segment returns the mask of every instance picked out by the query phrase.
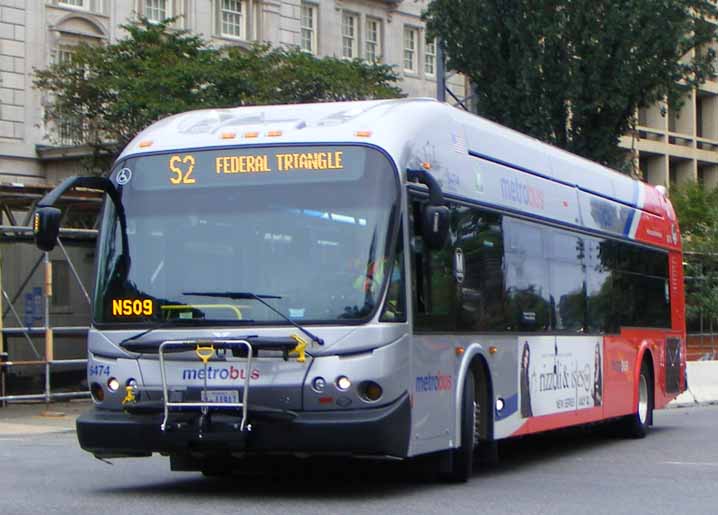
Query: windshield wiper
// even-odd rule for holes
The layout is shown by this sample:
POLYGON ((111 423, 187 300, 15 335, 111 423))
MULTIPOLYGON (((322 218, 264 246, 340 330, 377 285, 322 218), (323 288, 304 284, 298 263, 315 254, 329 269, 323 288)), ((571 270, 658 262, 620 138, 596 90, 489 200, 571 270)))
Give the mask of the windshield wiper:
MULTIPOLYGON (((174 325, 180 325, 201 326, 212 322, 212 320, 202 319, 187 319, 175 318, 173 319, 165 319, 141 332, 140 332, 125 339, 118 343, 119 346, 123 346, 128 343, 139 339, 149 333, 162 328, 174 325)), ((251 324, 256 322, 253 320, 245 319, 241 321, 245 324, 251 324)), ((227 323, 227 321, 218 321, 216 322, 227 323)))
POLYGON ((260 295, 249 292, 183 292, 183 295, 191 296, 189 295, 217 298, 226 298, 234 300, 241 300, 254 299, 261 303, 295 327, 319 345, 324 345, 324 340, 306 329, 292 320, 280 311, 262 299, 281 299, 281 296, 271 295, 260 295))

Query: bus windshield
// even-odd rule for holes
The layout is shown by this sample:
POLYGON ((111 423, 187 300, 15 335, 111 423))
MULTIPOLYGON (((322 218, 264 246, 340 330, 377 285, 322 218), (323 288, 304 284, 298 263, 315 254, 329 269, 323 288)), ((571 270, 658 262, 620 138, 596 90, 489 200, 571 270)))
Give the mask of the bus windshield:
POLYGON ((236 148, 189 151, 133 157, 118 163, 111 176, 120 193, 125 219, 127 248, 123 248, 121 214, 111 201, 105 204, 99 248, 94 316, 96 324, 141 324, 171 321, 237 325, 288 323, 283 318, 254 298, 224 298, 206 293, 247 292, 265 297, 273 307, 299 323, 340 323, 364 321, 374 313, 390 271, 389 261, 399 210, 398 177, 387 156, 372 148, 346 145, 236 148))

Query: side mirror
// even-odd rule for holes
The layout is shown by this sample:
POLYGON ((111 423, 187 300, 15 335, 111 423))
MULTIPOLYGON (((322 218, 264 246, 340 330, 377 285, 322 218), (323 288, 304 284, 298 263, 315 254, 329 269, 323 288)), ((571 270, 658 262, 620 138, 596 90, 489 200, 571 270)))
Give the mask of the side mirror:
POLYGON ((60 228, 61 211, 53 206, 65 192, 75 187, 83 187, 103 191, 109 195, 116 207, 123 231, 123 247, 125 253, 127 248, 126 223, 124 217, 124 212, 118 192, 109 179, 102 177, 82 177, 74 176, 66 179, 40 200, 36 209, 33 219, 33 231, 37 247, 44 251, 50 251, 55 247, 60 228))
POLYGON ((45 206, 36 209, 33 220, 33 231, 37 247, 41 250, 48 252, 54 249, 56 244, 59 232, 62 213, 60 209, 53 207, 45 206))
POLYGON ((422 238, 431 249, 439 249, 443 247, 449 233, 450 213, 448 208, 445 203, 440 185, 434 177, 425 169, 414 170, 409 168, 407 171, 407 181, 414 181, 427 186, 429 193, 429 203, 423 206, 421 217, 422 238))
POLYGON ((423 207, 422 214, 422 236, 427 245, 432 249, 442 249, 445 243, 449 232, 450 213, 448 207, 428 204, 423 207))

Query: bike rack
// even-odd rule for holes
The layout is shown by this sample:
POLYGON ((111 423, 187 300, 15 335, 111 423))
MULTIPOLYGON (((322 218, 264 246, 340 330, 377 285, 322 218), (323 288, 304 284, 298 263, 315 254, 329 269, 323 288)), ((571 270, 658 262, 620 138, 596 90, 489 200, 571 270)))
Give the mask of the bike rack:
POLYGON ((187 407, 194 408, 199 408, 203 415, 207 415, 210 408, 242 408, 242 420, 240 426, 240 431, 251 431, 251 425, 247 424, 248 416, 248 396, 253 354, 253 348, 249 341, 242 339, 231 340, 227 339, 224 340, 170 340, 162 342, 158 349, 162 386, 164 419, 161 425, 161 430, 166 432, 170 409, 187 407), (244 381, 243 386, 242 401, 237 403, 229 402, 209 402, 205 400, 198 402, 174 402, 169 400, 170 389, 167 382, 165 350, 173 349, 193 350, 204 364, 204 383, 200 399, 208 399, 209 395, 207 367, 210 359, 215 356, 218 349, 231 349, 237 347, 245 348, 247 352, 244 381))

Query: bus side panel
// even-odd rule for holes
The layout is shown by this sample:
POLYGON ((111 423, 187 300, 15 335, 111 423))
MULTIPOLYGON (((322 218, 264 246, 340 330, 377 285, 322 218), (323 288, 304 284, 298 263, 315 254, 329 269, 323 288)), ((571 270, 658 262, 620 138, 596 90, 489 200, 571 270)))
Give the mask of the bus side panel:
POLYGON ((555 415, 549 415, 531 418, 528 424, 526 433, 536 433, 575 425, 586 424, 598 421, 602 419, 602 408, 598 407, 589 409, 576 411, 555 415))
POLYGON ((634 394, 634 378, 633 378, 640 340, 630 339, 623 335, 613 335, 604 337, 604 376, 605 380, 604 393, 604 418, 611 418, 625 415, 633 412, 634 394))
POLYGON ((680 332, 656 330, 624 329, 620 336, 606 337, 606 357, 607 381, 612 383, 611 397, 606 404, 606 417, 609 418, 629 414, 634 411, 637 401, 637 381, 640 371, 642 356, 641 349, 645 348, 644 352, 650 352, 654 376, 654 408, 659 409, 664 407, 682 391, 685 365, 685 339, 680 332))
MULTIPOLYGON (((671 312, 672 326, 673 330, 685 333, 685 296, 684 287, 683 260, 681 252, 669 252, 669 265, 671 312)), ((685 364, 685 353, 682 360, 685 364)))
POLYGON ((527 420, 525 427, 513 434, 532 433, 602 420, 604 415, 605 397, 605 384, 603 368, 604 342, 601 336, 532 336, 519 337, 519 403, 521 416, 527 420))
MULTIPOLYGON (((556 390, 556 384, 548 381, 533 364, 530 365, 529 378, 533 410, 530 416, 522 417, 525 422, 511 433, 511 437, 624 416, 634 412, 637 401, 637 379, 644 353, 650 353, 653 365, 654 375, 655 408, 662 408, 676 396, 678 387, 682 385, 678 380, 681 363, 679 357, 673 357, 673 365, 668 362, 685 344, 679 333, 656 330, 626 329, 621 334, 602 337, 602 378, 597 381, 602 384, 601 406, 570 409, 564 408, 574 394, 577 400, 589 392, 587 385, 575 384, 573 377, 589 374, 585 357, 581 358, 576 352, 583 340, 591 341, 585 337, 541 336, 519 337, 519 346, 528 344, 532 350, 531 360, 543 360, 540 366, 548 371, 548 375, 551 379, 551 342, 555 337, 559 373, 564 365, 560 361, 571 362, 568 376, 558 374, 561 388, 572 383, 574 388, 565 388, 563 392, 556 390)), ((521 406, 522 387, 519 383, 519 406, 521 406)), ((521 352, 519 358, 519 370, 521 366, 521 352)))
POLYGON ((455 348, 460 342, 456 335, 413 335, 412 348, 412 372, 409 386, 412 402, 412 425, 409 455, 414 455, 427 453, 450 448, 456 444, 453 440, 454 428, 453 420, 456 379, 461 360, 456 357, 455 348))

